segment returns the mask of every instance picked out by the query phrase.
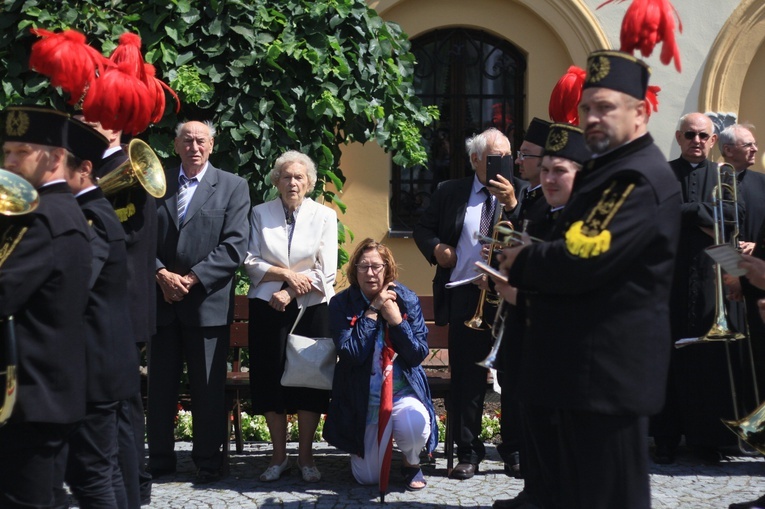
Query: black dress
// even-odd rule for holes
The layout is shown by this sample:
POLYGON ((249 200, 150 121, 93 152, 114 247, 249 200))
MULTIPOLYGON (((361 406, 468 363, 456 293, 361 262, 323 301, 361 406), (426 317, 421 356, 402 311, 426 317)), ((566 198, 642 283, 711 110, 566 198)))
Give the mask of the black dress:
MULTIPOLYGON (((262 299, 255 298, 249 300, 250 312, 249 342, 250 346, 250 377, 252 408, 254 414, 263 414, 270 412, 293 414, 300 410, 322 413, 327 413, 331 391, 308 388, 287 387, 281 386, 281 378, 284 371, 286 340, 298 314, 297 300, 292 300, 283 313, 272 308, 262 299)), ((313 337, 330 337, 327 302, 307 307, 294 332, 298 334, 313 337)))

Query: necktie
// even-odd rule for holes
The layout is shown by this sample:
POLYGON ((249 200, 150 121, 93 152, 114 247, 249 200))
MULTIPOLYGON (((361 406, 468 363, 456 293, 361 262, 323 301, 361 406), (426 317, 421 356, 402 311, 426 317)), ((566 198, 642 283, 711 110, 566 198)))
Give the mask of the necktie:
POLYGON ((481 190, 486 196, 482 209, 479 233, 484 236, 489 236, 492 225, 494 213, 494 205, 493 198, 486 187, 481 190))
POLYGON ((180 175, 181 185, 179 188, 177 202, 179 224, 183 223, 187 209, 188 203, 191 196, 190 189, 190 184, 196 180, 196 178, 188 179, 185 175, 180 175))

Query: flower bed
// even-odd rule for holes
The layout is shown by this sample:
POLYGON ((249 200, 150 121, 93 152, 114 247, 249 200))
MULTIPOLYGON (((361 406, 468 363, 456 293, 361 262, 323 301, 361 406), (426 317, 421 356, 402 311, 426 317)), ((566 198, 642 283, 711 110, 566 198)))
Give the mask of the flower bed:
MULTIPOLYGON (((252 416, 242 411, 242 436, 245 441, 270 441, 271 437, 264 416, 260 415, 252 416)), ((500 429, 500 415, 498 411, 493 413, 484 414, 482 421, 482 429, 480 438, 485 441, 491 441, 499 437, 500 429)), ((175 438, 182 441, 191 440, 192 436, 192 415, 190 411, 179 409, 176 419, 175 438)), ((287 415, 287 431, 288 441, 296 442, 298 438, 298 423, 295 415, 287 415)), ((439 441, 443 442, 445 438, 445 415, 439 415, 437 424, 439 437, 439 441)), ((321 417, 314 439, 321 442, 324 423, 324 416, 321 417)))

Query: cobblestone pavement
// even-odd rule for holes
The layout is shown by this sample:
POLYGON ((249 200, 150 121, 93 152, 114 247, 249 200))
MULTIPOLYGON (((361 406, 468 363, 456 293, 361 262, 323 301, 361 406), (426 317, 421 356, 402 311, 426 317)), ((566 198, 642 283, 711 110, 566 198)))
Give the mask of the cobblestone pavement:
MULTIPOLYGON (((247 443, 242 455, 232 454, 230 463, 231 473, 219 482, 199 487, 192 484, 194 472, 189 443, 179 442, 176 448, 179 460, 177 474, 156 481, 153 487, 151 508, 161 509, 180 508, 274 508, 297 509, 318 508, 323 509, 380 507, 377 486, 360 486, 351 477, 348 456, 325 443, 316 444, 316 462, 323 475, 322 482, 312 484, 303 482, 294 464, 297 453, 297 444, 288 444, 293 468, 274 483, 260 482, 257 478, 269 463, 270 447, 267 443, 247 443)), ((736 456, 717 465, 703 465, 690 456, 681 454, 674 465, 651 465, 651 484, 654 509, 684 508, 693 509, 726 509, 730 503, 754 499, 765 493, 765 460, 761 457, 736 456)), ((481 465, 481 472, 470 480, 460 481, 445 478, 446 462, 440 444, 433 464, 422 467, 429 485, 420 492, 406 492, 399 472, 400 458, 395 451, 389 491, 385 499, 386 505, 398 508, 416 508, 420 509, 453 507, 488 508, 496 498, 513 498, 522 487, 522 481, 509 478, 503 474, 501 461, 494 446, 487 446, 487 458, 481 465)))

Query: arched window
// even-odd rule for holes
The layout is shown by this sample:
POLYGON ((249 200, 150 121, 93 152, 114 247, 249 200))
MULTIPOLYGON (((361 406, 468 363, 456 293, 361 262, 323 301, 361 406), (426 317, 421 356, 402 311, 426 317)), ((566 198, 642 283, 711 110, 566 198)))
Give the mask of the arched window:
POLYGON ((417 63, 415 69, 415 92, 425 105, 437 105, 440 111, 440 120, 423 131, 422 136, 429 158, 428 165, 405 168, 393 165, 391 183, 391 236, 408 236, 422 213, 427 207, 432 193, 440 182, 473 174, 465 149, 466 139, 492 126, 505 132, 515 148, 521 144, 525 122, 523 115, 525 96, 524 87, 526 63, 525 56, 512 44, 482 31, 459 28, 451 28, 430 32, 411 41, 417 63))

